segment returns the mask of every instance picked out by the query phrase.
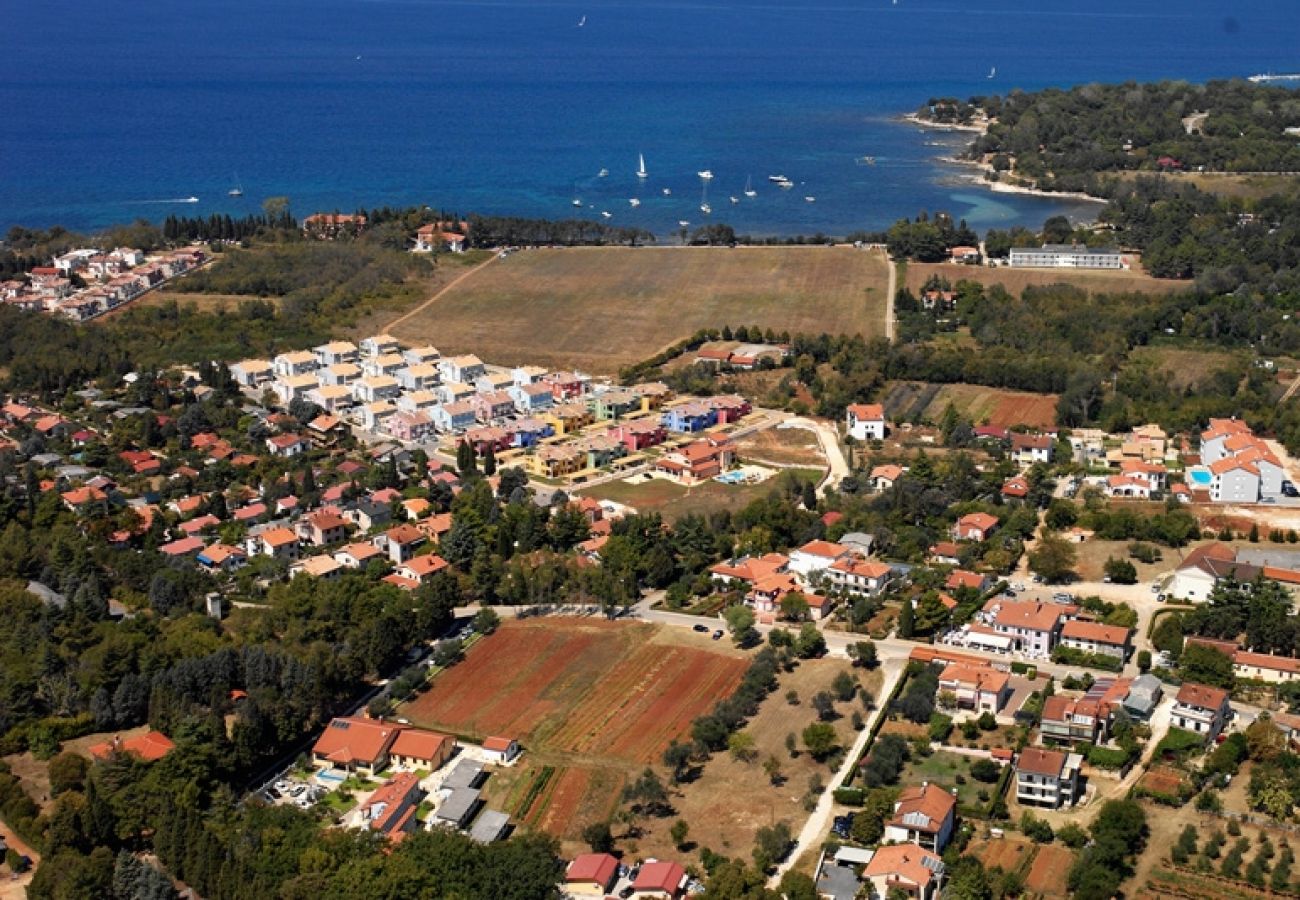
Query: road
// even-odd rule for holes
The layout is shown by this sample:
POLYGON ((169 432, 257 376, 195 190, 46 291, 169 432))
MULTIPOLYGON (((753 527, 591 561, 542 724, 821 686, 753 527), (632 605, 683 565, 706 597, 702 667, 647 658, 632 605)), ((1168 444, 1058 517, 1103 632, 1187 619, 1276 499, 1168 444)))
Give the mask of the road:
POLYGON ((889 268, 889 274, 887 290, 886 305, 885 336, 891 343, 895 340, 896 334, 895 299, 897 283, 897 267, 893 261, 889 259, 888 250, 882 250, 889 268))
POLYGON ((789 418, 778 427, 797 428, 812 431, 816 436, 829 465, 827 475, 817 487, 818 496, 823 496, 827 490, 836 486, 850 474, 850 468, 840 446, 838 434, 833 424, 806 418, 789 418))
MULTIPOLYGON (((834 791, 844 784, 865 749, 875 724, 886 712, 886 704, 881 703, 872 712, 864 728, 858 734, 843 763, 821 795, 815 808, 798 834, 794 847, 784 860, 779 864, 775 873, 769 880, 769 886, 774 888, 783 876, 806 851, 821 844, 831 824, 834 811, 834 791)), ((893 657, 881 661, 884 677, 879 697, 884 698, 889 696, 895 688, 906 667, 906 660, 893 657)))

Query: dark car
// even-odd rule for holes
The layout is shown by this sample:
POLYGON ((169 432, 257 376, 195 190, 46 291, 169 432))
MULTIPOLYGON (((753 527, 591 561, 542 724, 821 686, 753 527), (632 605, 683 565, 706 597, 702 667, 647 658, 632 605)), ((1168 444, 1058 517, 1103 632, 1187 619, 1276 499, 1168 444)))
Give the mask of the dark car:
POLYGON ((722 629, 718 629, 713 632, 712 636, 712 640, 716 641, 722 638, 724 633, 722 629))
POLYGON ((634 889, 632 885, 628 885, 619 891, 618 897, 623 898, 629 898, 632 894, 634 889))
POLYGON ((693 627, 693 631, 697 632, 702 633, 708 632, 708 626, 703 624, 695 624, 693 627))

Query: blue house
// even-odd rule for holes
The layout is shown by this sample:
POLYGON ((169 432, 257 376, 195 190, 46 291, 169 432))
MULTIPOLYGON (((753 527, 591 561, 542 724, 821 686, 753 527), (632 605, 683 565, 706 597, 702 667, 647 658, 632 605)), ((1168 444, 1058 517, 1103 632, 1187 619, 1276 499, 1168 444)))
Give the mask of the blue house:
POLYGON ((693 401, 671 408, 663 413, 661 421, 669 431, 683 433, 694 433, 716 425, 718 420, 717 410, 710 405, 699 401, 693 401))
POLYGON ((540 443, 543 439, 553 436, 555 432, 554 426, 549 423, 529 418, 511 424, 508 429, 512 434, 512 447, 531 448, 540 443))

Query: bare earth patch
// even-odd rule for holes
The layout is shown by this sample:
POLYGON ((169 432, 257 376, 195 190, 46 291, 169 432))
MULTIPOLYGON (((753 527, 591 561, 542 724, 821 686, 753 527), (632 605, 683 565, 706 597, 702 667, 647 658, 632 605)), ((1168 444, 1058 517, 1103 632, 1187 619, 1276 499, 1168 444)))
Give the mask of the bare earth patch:
POLYGON ((929 278, 936 275, 954 284, 961 280, 973 281, 986 286, 1000 284, 1016 296, 1026 287, 1059 284, 1068 284, 1093 293, 1165 293, 1189 289, 1192 285, 1188 281, 1154 278, 1140 271, 1124 270, 1099 270, 1025 269, 1002 267, 995 268, 944 263, 933 264, 909 263, 907 269, 906 287, 917 293, 929 278))

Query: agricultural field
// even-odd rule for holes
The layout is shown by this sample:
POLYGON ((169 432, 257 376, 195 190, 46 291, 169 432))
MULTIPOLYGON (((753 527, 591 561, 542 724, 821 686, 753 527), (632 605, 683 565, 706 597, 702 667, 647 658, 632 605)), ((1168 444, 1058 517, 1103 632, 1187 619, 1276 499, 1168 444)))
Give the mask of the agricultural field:
POLYGON ((884 400, 887 416, 894 421, 916 420, 938 422, 950 403, 977 424, 1008 428, 1018 424, 1036 428, 1054 427, 1058 397, 1054 394, 1037 394, 964 384, 940 385, 916 382, 896 382, 889 387, 884 400))
POLYGON ((1153 293, 1160 294, 1189 289, 1192 284, 1188 281, 1155 278, 1137 270, 1086 270, 995 268, 947 263, 930 264, 909 262, 905 286, 916 295, 928 279, 934 276, 946 279, 953 284, 961 280, 973 281, 987 286, 1000 284, 1015 296, 1026 287, 1065 284, 1075 286, 1092 293, 1153 293))
MULTIPOLYGON (((656 512, 662 514, 665 520, 671 522, 690 514, 705 514, 722 511, 737 512, 754 500, 767 496, 772 490, 778 490, 777 475, 759 484, 740 484, 730 485, 712 481, 688 487, 669 480, 660 478, 632 481, 625 480, 613 481, 579 491, 582 495, 605 499, 632 506, 641 513, 656 512)), ((793 468, 782 470, 793 473, 802 480, 818 482, 824 473, 824 469, 793 468)))
POLYGON ((1175 389, 1181 390, 1207 377, 1219 369, 1228 367, 1242 359, 1242 354, 1219 350, 1197 350, 1158 346, 1134 348, 1129 357, 1128 365, 1148 366, 1175 389))
POLYGON ((889 267, 881 254, 842 247, 662 248, 571 248, 522 251, 492 262, 392 326, 393 335, 412 344, 432 343, 445 353, 473 353, 494 363, 530 363, 606 374, 647 357, 704 327, 757 325, 778 331, 883 334, 889 267))
POLYGON ((1061 845, 1037 845, 1017 837, 1008 836, 974 843, 968 851, 982 862, 987 869, 998 868, 1005 872, 1017 872, 1022 876, 1026 896, 1054 899, 1068 897, 1067 876, 1074 859, 1074 853, 1061 845))
POLYGON ((610 817, 624 781, 659 759, 671 740, 685 736, 692 720, 735 689, 748 664, 746 657, 726 644, 682 629, 599 619, 548 618, 506 621, 496 633, 477 644, 463 662, 437 677, 429 691, 401 707, 399 714, 413 723, 475 741, 498 734, 517 738, 526 749, 520 765, 494 773, 487 787, 490 800, 519 821, 576 842, 584 825, 610 817))

